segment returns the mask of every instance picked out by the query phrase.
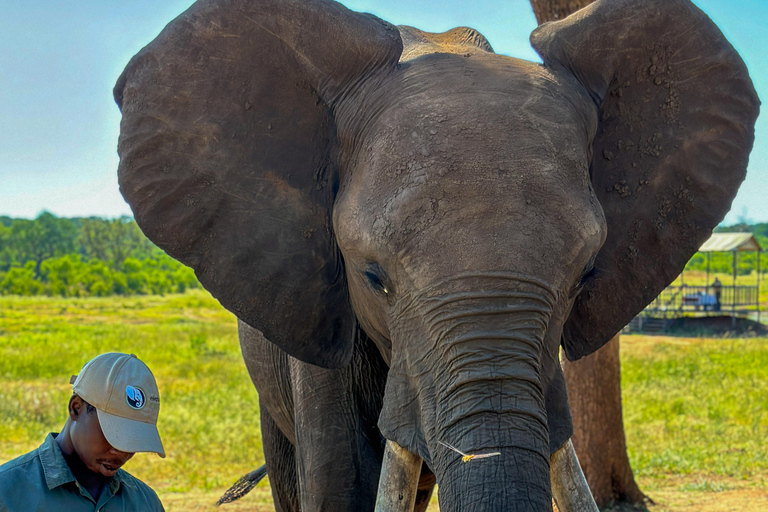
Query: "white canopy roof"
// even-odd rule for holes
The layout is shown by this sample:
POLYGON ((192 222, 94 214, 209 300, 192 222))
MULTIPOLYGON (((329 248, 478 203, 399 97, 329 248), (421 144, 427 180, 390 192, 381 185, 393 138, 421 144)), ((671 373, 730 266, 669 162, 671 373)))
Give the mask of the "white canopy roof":
POLYGON ((751 233, 713 233, 711 237, 703 244, 699 250, 701 252, 721 252, 744 251, 763 251, 755 238, 751 233))

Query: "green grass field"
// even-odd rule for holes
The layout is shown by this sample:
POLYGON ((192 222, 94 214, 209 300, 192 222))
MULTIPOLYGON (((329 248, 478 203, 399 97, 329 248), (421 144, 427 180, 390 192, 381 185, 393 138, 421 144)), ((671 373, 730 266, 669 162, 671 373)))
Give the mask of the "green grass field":
MULTIPOLYGON (((212 504, 233 481, 263 463, 258 417, 258 400, 240 357, 234 317, 202 290, 183 295, 77 299, 0 297, 0 464, 38 446, 49 431, 58 431, 64 423, 70 389, 69 378, 90 358, 107 350, 134 353, 147 362, 158 380, 162 399, 159 427, 168 455, 166 459, 139 453, 125 468, 155 488, 169 511, 214 510, 212 504)), ((622 337, 622 368, 626 431, 631 462, 642 489, 658 502, 652 511, 681 511, 758 510, 768 505, 768 339, 723 339, 632 336, 622 337)), ((220 510, 270 510, 268 489, 264 483, 249 496, 220 510)))

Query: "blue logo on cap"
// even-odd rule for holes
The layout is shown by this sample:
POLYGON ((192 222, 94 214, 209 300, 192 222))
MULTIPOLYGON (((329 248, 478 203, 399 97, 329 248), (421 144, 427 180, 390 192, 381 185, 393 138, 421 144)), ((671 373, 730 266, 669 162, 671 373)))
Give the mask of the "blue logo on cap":
POLYGON ((144 406, 145 402, 145 395, 143 391, 139 388, 128 385, 126 388, 126 400, 129 406, 135 409, 140 409, 144 406))

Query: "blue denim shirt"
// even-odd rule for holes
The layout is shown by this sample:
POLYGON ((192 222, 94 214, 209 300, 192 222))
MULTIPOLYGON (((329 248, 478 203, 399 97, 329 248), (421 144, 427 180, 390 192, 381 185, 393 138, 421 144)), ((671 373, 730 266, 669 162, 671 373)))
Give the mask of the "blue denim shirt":
POLYGON ((42 445, 35 450, 10 461, 0 467, 0 512, 96 512, 165 512, 163 507, 155 492, 144 483, 122 470, 118 470, 117 474, 108 480, 97 501, 77 481, 69 468, 59 447, 55 440, 56 434, 49 434, 42 445))

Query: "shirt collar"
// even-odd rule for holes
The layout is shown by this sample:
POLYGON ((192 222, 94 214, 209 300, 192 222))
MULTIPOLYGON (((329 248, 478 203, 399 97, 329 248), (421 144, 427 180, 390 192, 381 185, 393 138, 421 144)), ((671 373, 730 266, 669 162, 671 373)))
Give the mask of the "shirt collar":
POLYGON ((108 487, 112 490, 113 495, 116 494, 123 482, 123 477, 124 471, 120 468, 115 475, 116 476, 111 477, 107 483, 108 487))
POLYGON ((43 469, 47 485, 50 490, 67 483, 77 481, 68 466, 58 445, 54 439, 59 433, 50 433, 46 438, 44 442, 38 449, 39 456, 43 469))
MULTIPOLYGON (((43 444, 38 448, 38 452, 45 476, 47 487, 51 490, 62 485, 72 482, 77 482, 65 459, 58 444, 55 440, 59 433, 50 433, 46 438, 43 444)), ((123 482, 122 470, 118 470, 117 474, 106 482, 113 494, 115 494, 123 482)))

